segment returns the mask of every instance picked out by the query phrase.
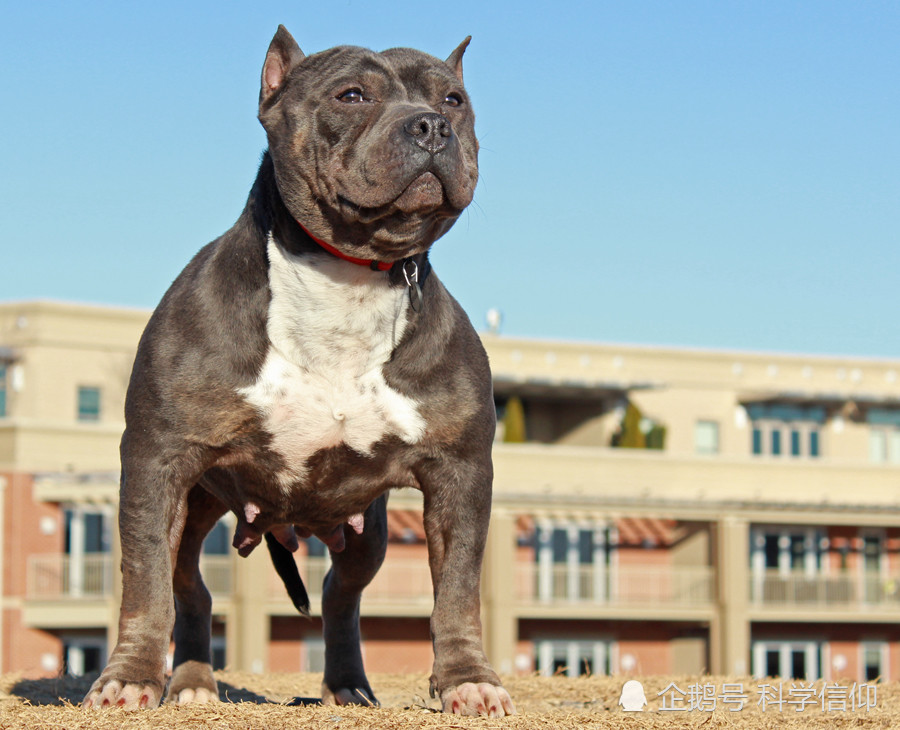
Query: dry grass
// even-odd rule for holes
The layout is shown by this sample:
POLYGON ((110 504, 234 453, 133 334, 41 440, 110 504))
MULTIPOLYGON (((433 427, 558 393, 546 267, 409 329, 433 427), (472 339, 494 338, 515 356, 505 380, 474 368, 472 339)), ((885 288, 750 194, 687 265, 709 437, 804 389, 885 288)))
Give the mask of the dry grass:
MULTIPOLYGON (((415 728, 549 728, 553 730, 632 728, 636 730, 666 728, 789 728, 889 728, 900 724, 900 683, 879 684, 874 708, 839 710, 842 694, 832 688, 823 698, 839 705, 823 712, 819 697, 814 706, 797 713, 795 705, 785 705, 783 712, 759 709, 758 680, 703 677, 641 677, 649 704, 643 713, 625 713, 617 706, 624 678, 612 677, 558 678, 507 678, 506 683, 520 710, 517 716, 500 719, 460 718, 436 713, 437 704, 427 696, 428 681, 426 675, 372 675, 372 683, 382 704, 380 708, 303 706, 286 706, 295 697, 317 697, 321 675, 299 674, 254 675, 222 671, 218 676, 223 703, 208 706, 180 707, 166 705, 157 710, 84 712, 77 705, 90 684, 90 679, 25 680, 10 674, 0 678, 0 728, 57 729, 96 728, 110 730, 178 727, 282 730, 343 730, 377 728, 404 730, 415 728), (672 682, 687 693, 692 686, 712 685, 720 695, 726 682, 741 685, 748 698, 745 708, 732 713, 718 702, 715 711, 659 712, 665 698, 656 696, 672 682)), ((800 683, 768 680, 775 687, 782 687, 784 700, 800 698, 800 683)), ((824 685, 816 682, 815 690, 821 693, 824 685)))

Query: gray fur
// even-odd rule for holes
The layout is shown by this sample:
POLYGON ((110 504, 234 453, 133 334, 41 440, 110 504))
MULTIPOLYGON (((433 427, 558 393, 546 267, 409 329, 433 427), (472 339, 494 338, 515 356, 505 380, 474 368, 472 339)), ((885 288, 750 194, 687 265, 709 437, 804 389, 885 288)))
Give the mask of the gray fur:
MULTIPOLYGON (((173 628, 177 648, 169 698, 199 701, 216 693, 209 660, 210 600, 197 568, 201 542, 218 517, 230 510, 239 518, 235 542, 249 553, 265 532, 320 536, 333 549, 333 567, 325 581, 323 607, 326 645, 325 700, 375 699, 363 669, 359 645, 359 598, 383 560, 386 543, 386 491, 402 486, 421 489, 435 601, 432 625, 435 657, 432 685, 449 711, 499 715, 515 710, 482 652, 479 599, 480 572, 491 500, 491 445, 496 425, 487 357, 467 317, 428 265, 427 251, 470 203, 478 177, 474 117, 462 84, 462 54, 468 39, 445 62, 409 48, 378 53, 347 46, 306 57, 282 26, 269 47, 263 71, 259 115, 270 142, 243 214, 228 232, 202 249, 174 282, 149 321, 139 347, 127 396, 120 507, 123 591, 118 643, 106 668, 85 699, 85 706, 155 706, 164 692, 165 656, 173 628), (333 260, 296 222, 346 255, 392 263, 413 257, 419 267, 424 306, 420 313, 407 307, 402 334, 381 371, 387 387, 411 401, 426 427, 415 443, 388 432, 365 454, 340 444, 311 453, 302 472, 285 472, 292 454, 279 453, 263 414, 242 395, 257 381, 269 350, 272 312, 267 245, 270 236, 285 253, 318 268, 333 260), (366 519, 360 535, 346 523, 362 513, 366 519)), ((372 275, 385 287, 406 287, 397 264, 389 271, 372 275)), ((365 388, 350 382, 350 391, 364 395, 365 388)), ((353 297, 342 304, 352 317, 353 297)))

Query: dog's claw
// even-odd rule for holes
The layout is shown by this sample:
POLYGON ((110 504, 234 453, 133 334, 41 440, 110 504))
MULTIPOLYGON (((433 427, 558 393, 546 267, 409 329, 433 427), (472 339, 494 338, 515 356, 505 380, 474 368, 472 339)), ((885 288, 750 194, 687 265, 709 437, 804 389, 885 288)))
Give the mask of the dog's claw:
POLYGON ((359 688, 344 688, 333 691, 332 692, 323 681, 322 688, 322 705, 361 705, 371 707, 381 706, 377 699, 366 690, 359 688))
POLYGON ((149 685, 144 685, 136 683, 124 683, 118 680, 98 680, 87 694, 82 703, 84 709, 102 710, 111 707, 127 709, 140 709, 159 706, 161 698, 161 693, 149 685))

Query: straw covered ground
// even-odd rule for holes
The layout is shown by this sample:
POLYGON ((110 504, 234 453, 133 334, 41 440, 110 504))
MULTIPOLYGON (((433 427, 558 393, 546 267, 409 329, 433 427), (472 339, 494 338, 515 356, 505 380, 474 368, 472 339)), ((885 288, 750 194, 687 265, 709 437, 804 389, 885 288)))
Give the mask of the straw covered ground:
POLYGON ((301 674, 256 675, 226 672, 218 674, 222 702, 213 705, 180 707, 167 705, 155 710, 87 712, 77 706, 92 678, 27 680, 10 674, 0 678, 0 728, 48 728, 117 730, 173 727, 283 730, 350 730, 374 728, 401 730, 416 728, 489 728, 570 730, 620 728, 648 729, 677 728, 789 728, 888 728, 900 725, 900 682, 858 687, 848 683, 805 683, 788 681, 706 677, 641 677, 646 703, 642 712, 624 712, 619 705, 625 677, 544 678, 540 677, 506 678, 506 684, 518 706, 519 715, 498 719, 452 717, 436 712, 437 703, 428 697, 427 675, 374 675, 370 678, 382 705, 378 708, 305 706, 287 706, 294 697, 317 697, 321 675, 301 674))

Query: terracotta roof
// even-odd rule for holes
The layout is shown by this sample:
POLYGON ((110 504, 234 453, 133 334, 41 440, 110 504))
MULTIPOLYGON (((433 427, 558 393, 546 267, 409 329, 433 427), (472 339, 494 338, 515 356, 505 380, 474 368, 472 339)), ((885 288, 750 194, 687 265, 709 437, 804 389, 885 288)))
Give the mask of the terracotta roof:
POLYGON ((422 515, 418 510, 401 510, 389 509, 387 513, 388 531, 388 539, 392 542, 412 543, 425 541, 425 534, 422 515))
MULTIPOLYGON (((628 546, 643 546, 649 544, 655 546, 670 546, 674 541, 675 529, 677 525, 676 520, 645 517, 624 517, 614 521, 618 532, 618 544, 628 546)), ((425 534, 421 512, 414 510, 400 510, 388 509, 388 528, 389 540, 393 542, 425 542, 425 534)), ((536 519, 531 515, 523 514, 516 517, 516 532, 519 539, 526 539, 535 533, 536 519)))
POLYGON ((675 528, 677 524, 676 520, 645 517, 632 518, 627 516, 616 520, 616 527, 618 531, 618 541, 620 545, 639 546, 647 544, 655 546, 669 546, 673 544, 675 528))

